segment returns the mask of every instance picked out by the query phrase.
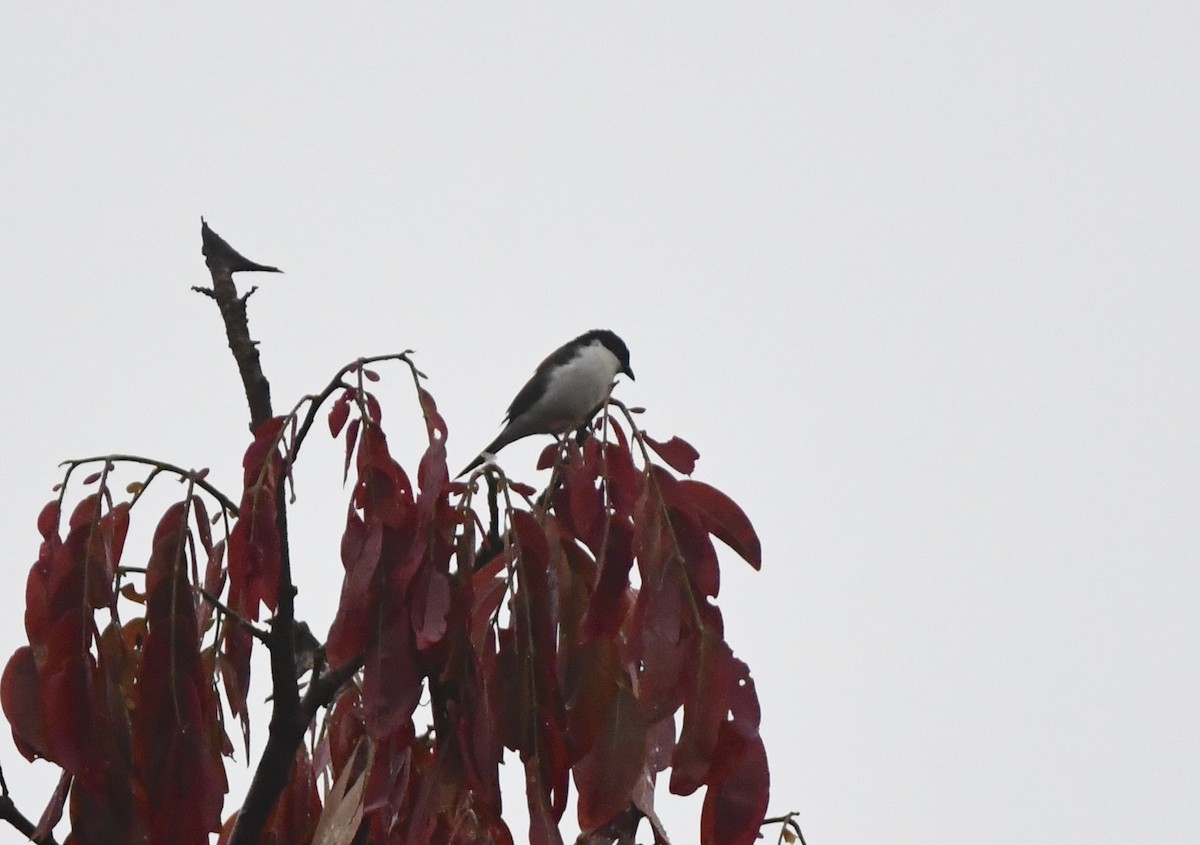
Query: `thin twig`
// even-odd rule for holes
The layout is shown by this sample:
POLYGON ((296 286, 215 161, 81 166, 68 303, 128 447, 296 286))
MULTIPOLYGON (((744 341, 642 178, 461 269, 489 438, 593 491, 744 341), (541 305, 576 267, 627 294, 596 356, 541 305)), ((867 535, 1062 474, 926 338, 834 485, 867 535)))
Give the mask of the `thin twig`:
POLYGON ((111 463, 131 463, 152 466, 155 470, 142 485, 143 490, 159 472, 168 472, 193 483, 211 495, 225 509, 236 516, 238 512, 238 506, 227 496, 202 477, 194 470, 189 470, 167 462, 135 455, 123 454, 112 454, 101 456, 94 456, 63 461, 59 466, 69 466, 63 482, 64 489, 74 469, 86 464, 104 461, 111 463))

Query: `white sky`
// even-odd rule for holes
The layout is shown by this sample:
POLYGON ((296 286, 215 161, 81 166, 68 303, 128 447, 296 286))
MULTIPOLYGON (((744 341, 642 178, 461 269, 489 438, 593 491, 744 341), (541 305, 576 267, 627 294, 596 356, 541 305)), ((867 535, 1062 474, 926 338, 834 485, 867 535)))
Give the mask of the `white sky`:
MULTIPOLYGON (((188 289, 208 281, 199 251, 199 215, 250 257, 285 268, 251 299, 251 322, 280 411, 356 356, 413 347, 451 427, 451 464, 465 463, 495 432, 506 403, 545 353, 586 328, 611 327, 628 341, 638 382, 620 386, 653 435, 688 437, 703 454, 697 475, 742 502, 762 534, 766 563, 760 575, 726 554, 722 598, 730 640, 757 678, 773 780, 772 813, 798 808, 809 844, 1200 841, 1200 471, 1198 386, 1200 7, 1194 3, 843 3, 442 5, 353 11, 287 7, 136 10, 49 4, 0 12, 0 246, 6 306, 0 313, 8 412, 0 538, 11 576, 0 602, 0 652, 22 643, 23 580, 38 548, 34 521, 66 457, 126 450, 212 470, 213 482, 236 494, 247 411, 214 307, 188 289)), ((300 469, 295 543, 300 615, 324 631, 340 579, 336 538, 345 508, 336 446, 312 443, 300 469)), ((414 467, 422 433, 404 371, 391 369, 382 391, 395 449, 414 467)), ((55 782, 49 766, 27 766, 0 730, 0 757, 19 806, 36 817, 55 782)), ((699 803, 662 800, 661 810, 678 843, 693 838, 699 803)), ((529 477, 540 441, 506 449, 503 465, 529 477)), ((144 563, 146 547, 132 544, 128 563, 144 563)), ((231 811, 245 787, 235 771, 231 811)))

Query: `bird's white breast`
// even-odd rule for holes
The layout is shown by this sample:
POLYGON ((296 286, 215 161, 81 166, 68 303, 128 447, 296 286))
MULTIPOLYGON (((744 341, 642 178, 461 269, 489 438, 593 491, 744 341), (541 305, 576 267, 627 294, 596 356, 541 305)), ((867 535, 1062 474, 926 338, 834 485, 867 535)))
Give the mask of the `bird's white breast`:
POLYGON ((597 340, 582 349, 568 362, 551 373, 544 396, 537 404, 538 410, 552 417, 575 420, 587 415, 603 401, 620 367, 620 363, 614 354, 597 340))

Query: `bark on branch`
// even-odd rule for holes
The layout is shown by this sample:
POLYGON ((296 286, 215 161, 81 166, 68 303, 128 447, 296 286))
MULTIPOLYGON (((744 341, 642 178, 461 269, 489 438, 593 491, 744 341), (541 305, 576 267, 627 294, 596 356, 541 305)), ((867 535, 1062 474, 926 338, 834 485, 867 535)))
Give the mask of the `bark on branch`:
POLYGON ((257 288, 252 287, 244 296, 238 296, 232 273, 250 271, 280 273, 278 268, 253 262, 243 256, 208 226, 202 217, 202 251, 212 278, 213 288, 194 287, 193 289, 214 299, 220 308, 230 348, 238 365, 250 410, 252 432, 273 416, 269 383, 262 371, 256 342, 250 337, 246 309, 247 300, 257 288))

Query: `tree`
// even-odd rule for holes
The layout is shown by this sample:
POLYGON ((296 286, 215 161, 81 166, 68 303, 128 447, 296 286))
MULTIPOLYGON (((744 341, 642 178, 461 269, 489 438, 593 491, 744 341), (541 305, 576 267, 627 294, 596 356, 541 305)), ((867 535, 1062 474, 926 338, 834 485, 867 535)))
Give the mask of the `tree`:
POLYGON ((219 829, 221 843, 508 843, 497 770, 505 749, 517 752, 525 771, 531 842, 555 844, 573 778, 582 843, 630 842, 644 819, 657 843, 667 840, 653 805, 655 779, 669 768, 669 791, 685 795, 706 788, 700 827, 705 843, 749 843, 765 819, 769 778, 754 681, 724 639, 715 537, 758 569, 762 550, 742 508, 714 487, 691 478, 698 453, 682 439, 655 440, 636 424, 637 410, 611 400, 588 430, 546 448, 539 464, 552 475, 541 493, 490 468, 461 484, 448 478, 445 445, 447 427, 409 352, 355 361, 287 413, 276 416, 247 321, 248 293, 238 296, 232 273, 275 269, 246 260, 202 222, 203 249, 214 285, 200 290, 218 303, 245 388, 253 436, 243 458, 244 485, 237 502, 207 482, 206 473, 134 456, 112 455, 68 462, 64 479, 37 519, 42 543, 26 584, 28 642, 10 657, 0 682, 0 701, 22 755, 51 761, 63 770, 59 785, 37 825, 20 813, 3 790, 0 817, 45 844, 70 802, 70 843, 204 843, 219 829), (322 644, 295 618, 286 493, 303 447, 321 415, 345 449, 345 477, 351 489, 341 547, 344 576, 337 614, 322 644), (226 758, 233 750, 221 703, 234 715, 248 753, 250 657, 256 647, 268 649, 273 693, 268 738, 242 806, 223 823, 226 758), (389 364, 409 371, 428 439, 414 479, 391 455, 373 384, 389 364), (169 475, 181 479, 185 492, 158 520, 144 568, 126 564, 125 541, 135 509, 150 484, 169 475), (122 463, 148 466, 146 481, 115 491, 109 476, 122 463), (425 696, 433 727, 419 733, 413 716, 425 696))

